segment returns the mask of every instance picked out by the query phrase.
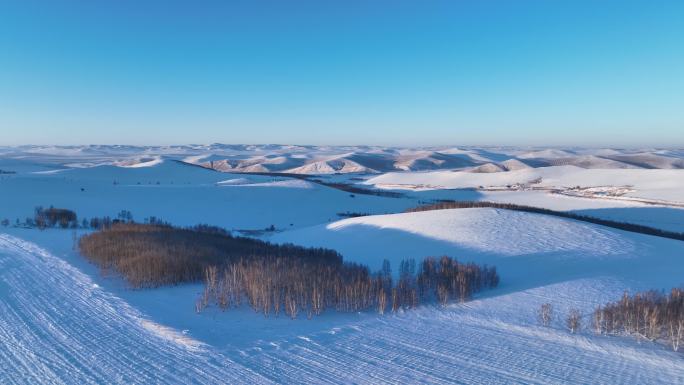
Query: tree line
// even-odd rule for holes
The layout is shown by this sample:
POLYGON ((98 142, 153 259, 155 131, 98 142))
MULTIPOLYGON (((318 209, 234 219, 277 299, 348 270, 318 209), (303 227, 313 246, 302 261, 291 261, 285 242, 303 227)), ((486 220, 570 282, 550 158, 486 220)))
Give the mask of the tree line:
POLYGON ((599 334, 618 335, 628 335, 653 341, 659 341, 667 343, 674 351, 678 351, 684 336, 684 290, 675 288, 666 294, 656 291, 637 293, 630 296, 626 292, 620 300, 597 308, 593 314, 592 321, 595 332, 599 334))
POLYGON ((347 211, 345 212, 339 212, 338 211, 337 216, 343 218, 351 218, 367 216, 372 215, 372 214, 364 212, 355 212, 347 211))
POLYGON ((514 204, 483 201, 460 201, 444 200, 437 203, 420 206, 406 210, 406 212, 417 212, 448 209, 473 208, 494 208, 526 212, 531 213, 548 215, 576 220, 605 226, 621 230, 656 236, 678 240, 684 240, 684 233, 667 231, 647 226, 598 218, 564 211, 558 211, 542 208, 514 204))
MULTIPOLYGON (((14 227, 40 228, 39 229, 53 228, 74 229, 89 229, 96 230, 109 229, 113 224, 130 223, 135 223, 132 212, 125 210, 121 210, 115 217, 108 216, 85 218, 79 219, 77 214, 73 210, 51 206, 47 208, 40 206, 35 206, 33 217, 26 217, 23 222, 17 217, 14 223, 14 227)), ((144 217, 144 224, 168 225, 169 223, 156 216, 144 217)), ((7 218, 0 220, 0 225, 6 227, 13 223, 7 218)))

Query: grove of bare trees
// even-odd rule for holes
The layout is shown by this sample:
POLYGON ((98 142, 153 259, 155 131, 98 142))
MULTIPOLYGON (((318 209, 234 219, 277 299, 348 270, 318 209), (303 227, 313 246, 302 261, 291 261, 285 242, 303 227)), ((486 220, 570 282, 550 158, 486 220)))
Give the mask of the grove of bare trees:
POLYGON ((72 211, 67 209, 50 207, 46 209, 40 206, 36 207, 33 221, 37 227, 41 228, 53 227, 58 226, 62 228, 78 227, 77 214, 72 211))
POLYGON ((596 333, 612 335, 628 335, 649 340, 667 343, 674 351, 678 351, 684 338, 684 290, 675 288, 666 294, 655 291, 642 292, 629 296, 626 292, 619 301, 607 304, 595 310, 592 318, 593 327, 596 333))
POLYGON ((365 266, 344 261, 336 251, 326 249, 274 244, 250 238, 233 236, 223 229, 207 226, 182 229, 164 225, 125 223, 112 223, 110 227, 81 237, 79 247, 82 254, 104 269, 111 269, 120 273, 133 288, 155 287, 203 280, 206 287, 195 305, 198 312, 212 304, 224 310, 245 304, 267 316, 283 313, 293 318, 301 314, 311 317, 329 309, 345 312, 373 310, 379 313, 414 308, 426 300, 444 305, 451 301, 467 301, 477 291, 498 286, 499 277, 494 267, 459 262, 451 257, 427 258, 418 265, 412 259, 401 262, 396 278, 392 274, 390 263, 386 260, 379 272, 373 273, 365 266))
POLYGON ((389 264, 386 260, 381 270, 372 275, 366 266, 350 263, 328 263, 322 260, 302 259, 286 257, 243 258, 220 269, 215 266, 208 266, 205 270, 205 291, 197 301, 196 310, 201 311, 210 304, 218 305, 223 310, 240 306, 244 301, 256 311, 268 316, 283 313, 295 319, 300 312, 310 317, 329 309, 345 312, 375 310, 380 314, 414 308, 424 301, 436 301, 445 306, 450 301, 465 301, 471 298, 472 294, 486 288, 497 287, 499 280, 495 267, 462 264, 452 258, 444 256, 440 258, 426 258, 415 274, 415 260, 401 261, 398 280, 394 284, 389 264))
POLYGON ((203 280, 204 270, 209 265, 222 266, 244 260, 263 260, 269 258, 288 258, 302 260, 314 260, 332 264, 341 264, 342 258, 336 251, 317 248, 307 248, 291 245, 277 245, 250 238, 232 236, 224 230, 208 226, 199 226, 187 229, 155 224, 115 223, 96 232, 82 236, 79 241, 80 253, 103 269, 113 269, 122 275, 133 288, 155 287, 203 280))

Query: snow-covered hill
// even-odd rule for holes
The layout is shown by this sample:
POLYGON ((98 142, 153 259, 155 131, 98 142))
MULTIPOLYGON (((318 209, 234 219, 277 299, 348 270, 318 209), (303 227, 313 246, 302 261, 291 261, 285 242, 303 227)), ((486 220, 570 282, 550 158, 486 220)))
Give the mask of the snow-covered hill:
POLYGON ((503 148, 449 147, 403 148, 372 146, 306 146, 284 145, 234 145, 212 144, 207 145, 151 146, 32 146, 6 147, 2 149, 4 158, 29 158, 42 162, 73 167, 87 167, 106 164, 124 166, 150 166, 166 159, 179 160, 225 172, 290 173, 305 174, 368 173, 382 173, 394 171, 459 170, 473 168, 485 171, 515 170, 531 167, 538 167, 571 165, 589 169, 654 168, 663 169, 684 169, 684 157, 681 150, 646 149, 634 150, 617 149, 503 148))

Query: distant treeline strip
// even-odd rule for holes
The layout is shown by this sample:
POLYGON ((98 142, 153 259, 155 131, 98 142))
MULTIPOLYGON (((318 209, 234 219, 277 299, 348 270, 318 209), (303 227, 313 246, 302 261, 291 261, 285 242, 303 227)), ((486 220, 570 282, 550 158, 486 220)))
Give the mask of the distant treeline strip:
POLYGON ((432 204, 420 206, 406 210, 406 212, 418 212, 436 210, 471 208, 493 208, 511 210, 531 213, 548 215, 576 220, 609 227, 621 230, 666 238, 684 241, 684 233, 673 232, 636 224, 609 220, 574 213, 570 212, 558 211, 542 208, 506 203, 502 203, 483 201, 452 201, 447 200, 432 204))

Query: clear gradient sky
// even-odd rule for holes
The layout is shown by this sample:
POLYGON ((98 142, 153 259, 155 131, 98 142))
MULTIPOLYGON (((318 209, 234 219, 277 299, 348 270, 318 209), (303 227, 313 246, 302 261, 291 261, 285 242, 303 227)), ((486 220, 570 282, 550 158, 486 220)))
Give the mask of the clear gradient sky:
POLYGON ((254 0, 0 0, 0 145, 117 143, 128 144, 235 143, 283 143, 312 144, 680 146, 684 146, 684 1, 574 0, 557 1, 497 0, 344 0, 276 1, 254 0))

